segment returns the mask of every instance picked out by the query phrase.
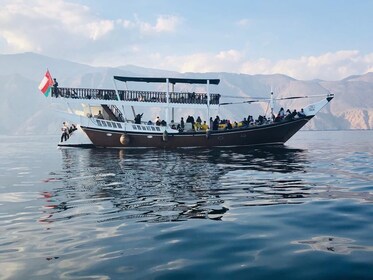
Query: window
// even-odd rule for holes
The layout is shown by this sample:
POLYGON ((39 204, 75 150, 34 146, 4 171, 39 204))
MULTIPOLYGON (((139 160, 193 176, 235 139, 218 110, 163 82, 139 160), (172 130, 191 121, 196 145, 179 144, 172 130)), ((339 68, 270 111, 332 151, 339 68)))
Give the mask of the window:
POLYGON ((115 129, 116 127, 116 123, 112 123, 112 125, 115 129))
POLYGON ((155 127, 152 126, 151 128, 153 132, 154 131, 156 130, 155 127))
POLYGON ((160 131, 160 128, 158 127, 155 128, 157 129, 155 130, 160 131))
POLYGON ((136 125, 132 125, 133 129, 137 130, 137 126, 136 125))
POLYGON ((139 125, 137 125, 137 129, 140 130, 141 130, 141 126, 139 125))
POLYGON ((121 124, 119 123, 116 124, 118 128, 122 128, 121 124))
POLYGON ((97 120, 97 124, 98 126, 102 126, 102 124, 100 120, 97 120))
POLYGON ((111 122, 107 122, 108 126, 111 127, 112 127, 112 126, 111 122))

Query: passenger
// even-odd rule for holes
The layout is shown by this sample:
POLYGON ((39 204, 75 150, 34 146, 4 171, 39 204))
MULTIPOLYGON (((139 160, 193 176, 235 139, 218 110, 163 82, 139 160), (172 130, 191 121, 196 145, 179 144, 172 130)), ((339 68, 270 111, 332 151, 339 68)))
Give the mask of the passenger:
POLYGON ((147 123, 147 125, 153 125, 153 123, 150 119, 147 123))
POLYGON ((226 122, 226 129, 232 129, 232 125, 228 119, 226 122))
POLYGON ((57 78, 52 79, 54 80, 53 86, 53 90, 52 94, 53 92, 52 97, 53 95, 53 93, 55 97, 58 97, 59 93, 58 95, 58 83, 56 79, 57 78))
POLYGON ((75 124, 71 124, 73 125, 70 127, 68 132, 70 136, 75 130, 76 132, 77 128, 75 124))
POLYGON ((254 120, 252 116, 250 115, 249 115, 247 120, 249 125, 253 125, 254 124, 254 120))
POLYGON ((263 116, 259 115, 257 121, 255 122, 259 125, 262 125, 264 121, 264 120, 263 116))
POLYGON ((99 119, 104 119, 104 117, 102 113, 101 114, 101 110, 99 110, 97 117, 99 119))
POLYGON ((194 126, 194 130, 196 131, 200 130, 201 124, 199 122, 195 122, 194 126))
POLYGON ((171 120, 170 125, 170 126, 172 129, 176 129, 177 128, 174 122, 174 120, 171 120))
POLYGON ((304 112, 303 107, 300 111, 299 113, 298 111, 298 117, 301 118, 305 117, 306 115, 304 112))
POLYGON ((181 117, 180 126, 180 127, 183 131, 185 127, 185 125, 183 117, 181 117))
POLYGON ((206 122, 207 121, 204 121, 200 128, 200 130, 204 130, 205 131, 209 129, 209 127, 206 122))
POLYGON ((219 126, 219 123, 220 121, 218 116, 216 116, 215 120, 213 122, 213 130, 218 130, 219 126))
POLYGON ((143 115, 143 113, 141 114, 137 114, 135 118, 135 124, 141 124, 141 119, 143 115))
POLYGON ((68 138, 69 140, 68 127, 67 125, 64 121, 63 123, 63 127, 61 128, 62 132, 61 138, 61 142, 66 141, 67 141, 68 138))
POLYGON ((196 122, 200 124, 201 126, 202 121, 199 115, 196 120, 196 122))
POLYGON ((162 120, 160 123, 161 126, 166 126, 167 124, 165 120, 162 120))
POLYGON ((159 116, 157 116, 157 117, 154 122, 156 122, 154 123, 158 126, 160 126, 161 122, 159 116))
POLYGON ((286 120, 290 120, 292 117, 291 118, 291 113, 289 109, 286 110, 288 111, 286 111, 284 119, 286 120))
POLYGON ((280 112, 279 110, 278 116, 280 119, 280 120, 284 118, 285 116, 285 112, 283 107, 281 107, 280 112))
POLYGON ((192 123, 192 127, 194 127, 195 121, 193 116, 190 116, 190 122, 192 123))
POLYGON ((291 114, 291 119, 293 119, 297 116, 297 112, 295 108, 291 114))

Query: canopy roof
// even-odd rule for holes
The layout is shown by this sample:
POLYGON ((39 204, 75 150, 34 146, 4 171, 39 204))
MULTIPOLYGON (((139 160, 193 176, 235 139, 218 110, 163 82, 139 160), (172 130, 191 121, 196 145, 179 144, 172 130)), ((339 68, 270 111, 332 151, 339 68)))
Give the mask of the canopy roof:
MULTIPOLYGON (((114 76, 114 79, 120 81, 125 82, 129 81, 130 82, 137 82, 156 83, 165 83, 167 82, 167 78, 152 77, 132 77, 114 76)), ((211 84, 218 85, 220 81, 219 79, 201 79, 181 78, 168 78, 169 82, 170 83, 174 84, 178 83, 199 84, 207 84, 208 80, 210 85, 211 84)))

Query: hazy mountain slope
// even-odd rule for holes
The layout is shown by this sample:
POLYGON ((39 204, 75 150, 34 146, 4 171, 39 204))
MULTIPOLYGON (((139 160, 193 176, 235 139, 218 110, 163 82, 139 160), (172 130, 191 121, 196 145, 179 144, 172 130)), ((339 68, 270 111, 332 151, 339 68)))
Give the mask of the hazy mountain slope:
MULTIPOLYGON (((276 98, 301 95, 317 95, 331 92, 335 94, 334 100, 327 106, 307 125, 305 129, 373 129, 373 73, 368 73, 364 75, 348 77, 340 81, 323 81, 319 80, 307 81, 300 81, 284 75, 250 75, 227 73, 179 73, 168 71, 131 66, 126 66, 115 68, 93 67, 63 60, 51 58, 31 53, 11 55, 0 55, 0 109, 3 116, 0 120, 0 134, 11 134, 59 133, 61 118, 49 109, 47 99, 38 91, 38 86, 47 68, 51 71, 52 75, 57 78, 61 87, 88 87, 113 88, 112 76, 116 75, 145 76, 164 76, 198 78, 217 78, 221 80, 219 86, 210 85, 210 91, 221 93, 224 102, 238 102, 243 100, 233 97, 268 97, 272 89, 276 98)), ((245 104, 230 106, 222 106, 218 112, 222 117, 234 120, 239 120, 250 114, 255 116, 269 110, 268 105, 263 103, 249 105, 245 104)), ((281 106, 288 108, 300 108, 312 102, 320 99, 300 99, 278 103, 276 110, 281 106)), ((135 89, 142 86, 144 90, 156 89, 165 90, 164 85, 138 84, 131 84, 135 89)), ((176 85, 175 90, 204 90, 205 86, 176 85)), ((154 118, 155 111, 148 111, 146 118, 154 118)), ((197 113, 191 110, 183 112, 185 115, 197 113)), ((118 85, 121 89, 125 85, 118 85)))

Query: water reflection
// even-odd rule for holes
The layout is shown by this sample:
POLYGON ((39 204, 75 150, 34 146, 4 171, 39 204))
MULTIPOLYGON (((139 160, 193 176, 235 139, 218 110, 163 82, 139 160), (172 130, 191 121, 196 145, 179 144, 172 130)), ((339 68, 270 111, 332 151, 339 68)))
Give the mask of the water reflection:
POLYGON ((302 253, 310 251, 321 251, 329 253, 338 254, 349 254, 354 251, 373 251, 373 246, 366 246, 356 245, 354 240, 348 238, 344 238, 331 236, 316 236, 309 240, 305 240, 293 241, 292 244, 303 245, 307 245, 310 247, 307 249, 299 250, 295 253, 302 253))
POLYGON ((299 199, 308 196, 309 185, 300 178, 294 178, 294 174, 304 173, 308 164, 306 151, 298 149, 290 149, 283 146, 257 149, 241 149, 188 150, 174 151, 152 150, 62 149, 62 170, 51 174, 45 181, 50 182, 60 181, 61 185, 45 196, 46 201, 44 222, 73 218, 77 216, 96 214, 99 222, 123 219, 132 219, 149 222, 180 221, 191 219, 206 219, 221 220, 232 204, 257 205, 300 203, 299 199), (79 206, 79 211, 73 211, 79 206))

